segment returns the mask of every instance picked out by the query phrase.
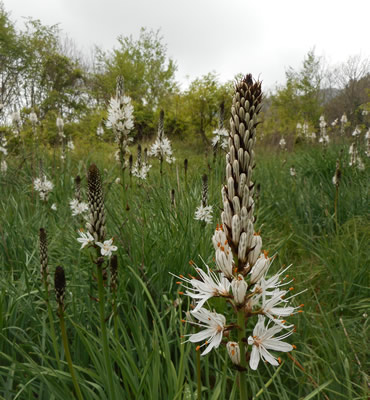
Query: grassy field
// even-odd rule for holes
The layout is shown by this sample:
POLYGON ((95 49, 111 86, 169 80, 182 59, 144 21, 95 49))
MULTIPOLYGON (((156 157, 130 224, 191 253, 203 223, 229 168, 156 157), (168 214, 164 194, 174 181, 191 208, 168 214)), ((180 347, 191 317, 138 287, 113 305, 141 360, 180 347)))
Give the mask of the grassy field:
MULTIPOLYGON (((72 217, 69 202, 74 196, 74 178, 78 173, 82 178, 83 195, 86 201, 86 171, 93 161, 102 172, 108 234, 115 237, 118 259, 117 318, 112 318, 109 293, 105 310, 109 340, 109 358, 113 372, 113 384, 117 399, 196 399, 196 353, 194 344, 184 343, 180 336, 195 330, 179 322, 189 308, 189 300, 178 295, 178 288, 172 275, 193 273, 189 260, 202 264, 200 257, 212 266, 214 254, 211 240, 216 223, 220 222, 221 198, 220 190, 224 177, 224 156, 207 158, 199 147, 176 142, 174 153, 177 160, 174 166, 165 165, 163 180, 159 174, 158 160, 154 160, 148 180, 141 183, 133 178, 131 184, 126 176, 126 188, 114 181, 121 173, 112 158, 113 148, 107 145, 90 148, 80 147, 68 156, 64 166, 52 152, 43 151, 44 170, 55 185, 47 204, 42 203, 31 185, 36 172, 29 157, 24 163, 20 156, 9 158, 9 169, 0 179, 0 399, 69 399, 73 397, 73 387, 63 348, 54 293, 46 303, 40 273, 38 229, 46 228, 49 245, 49 269, 52 276, 58 264, 65 268, 67 283, 65 319, 71 355, 84 399, 107 399, 108 375, 101 345, 96 276, 88 251, 80 251, 77 230, 85 224, 80 217, 72 217), (203 172, 209 175, 209 202, 214 208, 214 223, 205 226, 194 219, 195 208, 200 204, 203 172), (183 159, 189 159, 188 177, 185 181, 183 159), (176 205, 171 204, 170 193, 174 188, 176 205), (56 212, 50 208, 53 202, 58 206, 56 212)), ((295 292, 306 290, 297 297, 296 304, 305 303, 304 312, 293 317, 297 332, 289 340, 298 347, 291 353, 282 355, 282 362, 278 369, 266 364, 248 375, 248 391, 250 399, 367 399, 369 307, 369 188, 368 161, 364 172, 348 166, 347 146, 342 159, 342 177, 339 189, 337 225, 334 214, 335 187, 332 183, 337 158, 342 145, 332 145, 327 150, 308 144, 297 147, 293 153, 280 153, 257 144, 257 166, 253 177, 260 188, 257 204, 257 229, 262 232, 264 249, 277 256, 272 268, 277 272, 281 266, 293 264, 289 273, 295 277, 295 292), (293 178, 288 171, 293 164, 297 175, 293 178)), ((202 359, 201 372, 204 399, 237 399, 236 376, 223 345, 202 359)))

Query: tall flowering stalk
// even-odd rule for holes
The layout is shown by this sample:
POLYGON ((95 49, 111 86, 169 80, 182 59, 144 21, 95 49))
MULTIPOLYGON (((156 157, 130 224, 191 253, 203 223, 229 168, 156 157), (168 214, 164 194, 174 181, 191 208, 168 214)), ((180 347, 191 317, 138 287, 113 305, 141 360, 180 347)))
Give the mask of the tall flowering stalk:
POLYGON ((337 233, 338 231, 338 204, 339 192, 339 188, 341 177, 340 161, 341 160, 337 159, 336 164, 336 168, 335 173, 332 179, 332 182, 335 187, 336 190, 334 204, 334 216, 336 227, 337 233))
POLYGON ((226 341, 228 354, 238 373, 240 399, 247 400, 246 376, 248 358, 250 368, 256 370, 261 359, 273 365, 278 365, 279 359, 271 351, 291 351, 293 346, 283 341, 293 333, 293 325, 287 323, 286 318, 298 312, 303 305, 295 307, 289 305, 293 288, 286 272, 289 267, 270 277, 268 273, 272 260, 262 248, 262 237, 254 230, 254 186, 252 175, 255 164, 254 146, 256 139, 256 131, 262 98, 261 83, 253 80, 251 75, 248 75, 236 85, 231 112, 229 145, 229 150, 226 156, 226 175, 227 183, 222 188, 223 211, 221 215, 222 225, 218 226, 212 239, 214 247, 217 270, 213 272, 206 264, 206 272, 195 265, 195 269, 200 277, 190 279, 180 275, 177 283, 184 286, 180 293, 187 295, 193 299, 194 305, 191 315, 194 319, 187 322, 193 325, 204 329, 199 332, 188 335, 188 341, 193 343, 202 342, 196 349, 205 348, 201 355, 205 355, 226 341), (231 307, 224 307, 222 315, 213 309, 216 304, 211 302, 214 297, 222 298, 231 307), (253 319, 257 319, 253 329, 248 326, 253 319))
POLYGON ((113 245, 113 238, 105 241, 106 233, 105 220, 104 199, 101 176, 99 170, 95 164, 89 166, 88 175, 88 198, 90 218, 87 224, 88 231, 85 235, 84 231, 80 231, 80 238, 76 239, 81 243, 81 248, 88 247, 94 247, 97 253, 97 258, 93 261, 97 269, 98 293, 99 297, 99 309, 101 329, 101 336, 103 352, 108 379, 108 398, 114 400, 116 396, 113 384, 113 373, 109 355, 109 349, 105 313, 105 292, 103 278, 103 265, 109 262, 113 252, 117 250, 117 247, 113 245))
POLYGON ((112 129, 115 135, 115 139, 118 145, 118 160, 119 160, 122 172, 123 182, 124 184, 124 173, 126 166, 126 155, 129 143, 132 142, 131 132, 134 126, 133 113, 133 107, 130 97, 124 94, 124 82, 122 76, 118 76, 116 84, 116 95, 110 99, 108 110, 108 117, 106 127, 112 129))
POLYGON ((345 133, 345 128, 348 121, 346 114, 344 113, 341 118, 340 121, 340 133, 343 137, 345 133))
POLYGON ((79 400, 83 400, 83 398, 78 382, 77 376, 74 369, 69 347, 67 333, 65 325, 65 321, 64 316, 65 308, 64 301, 66 286, 66 282, 64 270, 61 266, 57 266, 55 273, 54 279, 55 293, 56 299, 58 306, 58 315, 60 323, 61 333, 64 349, 65 354, 70 372, 75 390, 76 395, 79 400))
POLYGON ((147 177, 151 166, 147 161, 147 149, 145 149, 144 154, 144 162, 142 159, 142 149, 140 143, 137 148, 137 159, 135 163, 132 168, 132 175, 142 180, 146 180, 147 177))
POLYGON ((219 124, 218 128, 213 131, 212 146, 213 146, 214 156, 216 155, 218 148, 220 148, 224 150, 226 150, 228 146, 228 141, 229 133, 224 127, 224 103, 220 103, 219 116, 219 124))
POLYGON ((56 120, 56 124, 58 131, 58 135, 60 140, 61 146, 61 157, 62 162, 64 162, 66 158, 66 144, 67 144, 66 140, 66 136, 64 133, 64 122, 61 116, 59 115, 56 120))
POLYGON ((5 174, 8 168, 6 160, 6 156, 8 155, 7 144, 7 140, 5 136, 4 132, 0 132, 0 156, 1 161, 0 166, 0 172, 3 174, 5 174))
POLYGON ((321 115, 319 121, 320 130, 320 134, 319 143, 322 143, 323 147, 326 148, 330 141, 330 139, 327 133, 327 124, 323 115, 321 115))
POLYGON ((48 314, 50 326, 50 332, 52 340, 55 355, 58 366, 60 369, 60 360, 55 331, 53 315, 52 310, 50 304, 50 295, 49 297, 50 289, 50 279, 48 265, 48 247, 47 234, 45 228, 40 228, 39 235, 39 245, 40 267, 40 273, 43 286, 44 290, 44 296, 48 310, 48 314))
POLYGON ((160 163, 160 174, 162 179, 163 171, 163 162, 164 160, 171 165, 175 160, 174 156, 173 158, 171 143, 164 133, 164 112, 162 109, 160 112, 158 127, 158 135, 156 141, 152 145, 149 150, 148 155, 152 157, 158 158, 160 163))
POLYGON ((211 223, 212 221, 212 213, 213 211, 212 206, 208 206, 208 177, 205 173, 202 177, 202 198, 201 203, 199 207, 197 207, 195 214, 195 219, 201 221, 202 221, 207 224, 211 223))

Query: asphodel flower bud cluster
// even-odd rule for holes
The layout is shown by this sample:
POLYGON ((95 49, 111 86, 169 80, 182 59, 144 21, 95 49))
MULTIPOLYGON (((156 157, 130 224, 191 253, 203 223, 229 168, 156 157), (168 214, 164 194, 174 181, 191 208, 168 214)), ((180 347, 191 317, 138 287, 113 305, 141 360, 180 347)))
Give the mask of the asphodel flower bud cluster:
POLYGON ((254 148, 256 140, 256 128, 258 124, 258 115, 261 109, 262 92, 260 82, 253 82, 251 75, 247 75, 241 82, 237 84, 231 110, 229 146, 229 150, 226 156, 226 185, 222 189, 223 210, 221 217, 225 234, 229 245, 237 260, 236 266, 239 273, 246 275, 254 265, 261 251, 262 241, 259 235, 255 234, 254 227, 255 218, 254 213, 255 204, 253 199, 254 189, 254 183, 252 179, 252 173, 255 166, 255 157, 254 148))

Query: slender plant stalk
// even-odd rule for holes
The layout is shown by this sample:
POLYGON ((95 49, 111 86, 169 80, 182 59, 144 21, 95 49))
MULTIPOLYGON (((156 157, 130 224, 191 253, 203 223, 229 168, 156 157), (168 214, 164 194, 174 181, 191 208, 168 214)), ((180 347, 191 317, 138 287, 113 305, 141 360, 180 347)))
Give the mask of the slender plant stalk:
POLYGON ((339 230, 338 223, 338 203, 339 191, 339 187, 340 186, 336 185, 336 190, 334 204, 334 215, 336 228, 336 232, 338 235, 338 228, 339 230))
MULTIPOLYGON (((237 316, 237 322, 239 327, 238 332, 238 342, 240 350, 241 357, 240 358, 240 366, 244 369, 246 368, 245 347, 243 339, 244 339, 245 325, 245 316, 243 310, 239 310, 237 316)), ((241 370, 238 372, 240 399, 243 400, 247 400, 247 392, 245 374, 245 370, 241 370)))
POLYGON ((196 358, 197 376, 197 399, 200 400, 201 400, 202 394, 202 390, 201 373, 200 354, 200 349, 198 348, 196 348, 196 358))
POLYGON ((61 367, 59 354, 57 340, 56 341, 56 336, 54 324, 53 315, 49 299, 46 300, 48 310, 48 314, 50 325, 50 333, 52 340, 54 351, 57 363, 58 368, 59 370, 63 369, 61 367))
POLYGON ((113 383, 113 376, 112 367, 109 356, 109 352, 107 332, 104 311, 105 300, 104 291, 102 269, 101 264, 98 263, 97 268, 98 287, 99 299, 100 322, 101 326, 101 334, 103 349, 103 353, 105 361, 108 378, 109 383, 108 390, 109 399, 113 400, 116 398, 113 383))
POLYGON ((65 354, 72 379, 73 384, 75 389, 76 395, 79 400, 83 400, 83 398, 78 382, 76 374, 74 369, 68 343, 67 335, 65 326, 64 313, 62 305, 59 305, 58 309, 62 338, 65 354))

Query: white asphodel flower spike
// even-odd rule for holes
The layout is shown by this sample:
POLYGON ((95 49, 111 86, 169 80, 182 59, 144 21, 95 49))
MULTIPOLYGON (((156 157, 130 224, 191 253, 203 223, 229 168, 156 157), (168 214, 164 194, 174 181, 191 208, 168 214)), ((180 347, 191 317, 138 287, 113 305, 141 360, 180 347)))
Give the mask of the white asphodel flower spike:
POLYGON ((268 352, 268 350, 272 350, 286 352, 292 351, 294 347, 290 344, 282 341, 293 333, 293 330, 290 331, 280 336, 274 338, 273 336, 280 332, 283 328, 281 326, 275 325, 268 329, 268 323, 265 327, 265 317, 258 315, 258 321, 253 331, 253 336, 249 336, 248 340, 248 344, 252 346, 252 350, 249 364, 251 369, 256 370, 258 366, 260 359, 266 361, 272 365, 277 366, 279 363, 275 357, 268 352))
MULTIPOLYGON (((193 277, 189 279, 181 275, 178 278, 187 283, 193 287, 185 286, 184 287, 186 290, 185 294, 193 299, 198 302, 193 312, 197 312, 204 304, 208 300, 213 297, 230 297, 230 283, 226 277, 222 274, 217 275, 217 274, 211 271, 206 264, 207 272, 205 272, 196 266, 195 269, 199 275, 199 280, 193 277)), ((179 280, 178 284, 183 284, 179 280)))
POLYGON ((113 243, 113 238, 111 238, 111 239, 107 240, 102 243, 100 242, 96 242, 96 245, 100 247, 101 249, 101 255, 104 256, 110 257, 112 254, 112 252, 117 250, 117 246, 111 244, 113 243))
POLYGON ((202 356, 207 354, 214 348, 218 348, 222 340, 224 330, 226 324, 226 320, 224 316, 215 312, 212 312, 206 309, 202 308, 197 311, 192 311, 190 314, 202 323, 197 323, 193 322, 192 325, 200 326, 205 328, 205 329, 197 333, 189 335, 189 341, 193 343, 200 342, 206 340, 203 344, 198 347, 198 349, 203 346, 207 345, 206 349, 201 354, 202 356))

